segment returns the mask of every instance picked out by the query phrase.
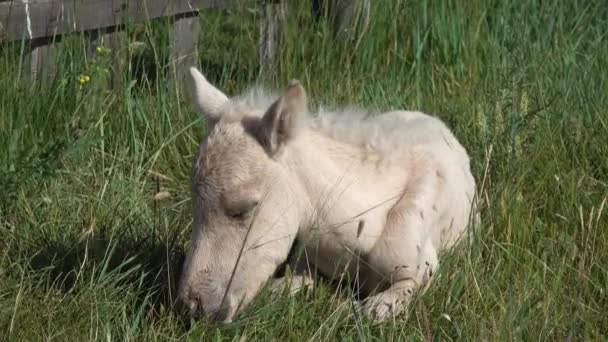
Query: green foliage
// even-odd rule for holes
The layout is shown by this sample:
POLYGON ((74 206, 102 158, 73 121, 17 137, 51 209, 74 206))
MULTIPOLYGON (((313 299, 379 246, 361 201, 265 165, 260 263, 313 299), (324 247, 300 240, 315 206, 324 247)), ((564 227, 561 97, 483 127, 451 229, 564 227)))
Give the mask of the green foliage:
POLYGON ((166 19, 128 28, 128 65, 121 88, 107 90, 108 55, 87 56, 80 35, 63 39, 56 78, 49 84, 30 84, 21 77, 24 50, 20 44, 4 44, 0 49, 0 252, 0 340, 84 340, 101 339, 172 340, 238 340, 244 335, 250 340, 480 340, 605 340, 608 336, 608 221, 607 217, 608 175, 608 8, 600 1, 394 1, 373 1, 370 29, 353 41, 334 40, 328 22, 313 23, 306 1, 289 1, 289 13, 278 66, 260 70, 256 58, 257 34, 255 4, 229 10, 201 12, 202 32, 200 39, 201 70, 215 83, 235 95, 257 80, 272 88, 283 87, 291 77, 302 80, 314 104, 358 104, 381 110, 404 108, 433 113, 445 120, 470 152, 483 206, 481 229, 467 245, 446 257, 431 288, 414 302, 409 316, 375 326, 353 311, 352 292, 327 284, 292 297, 264 294, 232 324, 218 327, 201 321, 189 327, 171 310, 190 227, 189 176, 191 158, 206 127, 185 102, 173 96, 166 79, 168 38, 166 19))

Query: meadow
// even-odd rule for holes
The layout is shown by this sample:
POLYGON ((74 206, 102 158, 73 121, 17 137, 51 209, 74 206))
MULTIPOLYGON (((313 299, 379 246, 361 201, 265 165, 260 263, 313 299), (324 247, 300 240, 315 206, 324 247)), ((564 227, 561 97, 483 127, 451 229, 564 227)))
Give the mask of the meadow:
POLYGON ((266 291, 230 325, 215 325, 202 321, 186 325, 171 308, 191 229, 190 184, 191 159, 207 127, 173 83, 167 82, 167 24, 162 20, 129 27, 128 63, 119 88, 107 89, 109 57, 103 53, 92 59, 86 53, 81 36, 66 37, 59 52, 57 76, 49 83, 30 83, 23 76, 24 49, 22 43, 0 44, 0 341, 169 340, 291 340, 467 340, 608 340, 608 7, 604 1, 473 0, 469 1, 373 1, 370 27, 353 42, 334 39, 325 20, 314 24, 304 1, 292 0, 278 65, 260 69, 256 56, 257 35, 255 3, 223 12, 201 12, 200 69, 231 96, 258 82, 272 89, 283 88, 292 77, 302 80, 315 109, 319 104, 340 105, 358 104, 379 111, 400 108, 429 112, 443 119, 470 153, 481 202, 482 225, 477 233, 444 259, 432 287, 412 303, 410 314, 382 324, 374 324, 354 311, 351 291, 325 283, 291 297, 272 295, 266 291))

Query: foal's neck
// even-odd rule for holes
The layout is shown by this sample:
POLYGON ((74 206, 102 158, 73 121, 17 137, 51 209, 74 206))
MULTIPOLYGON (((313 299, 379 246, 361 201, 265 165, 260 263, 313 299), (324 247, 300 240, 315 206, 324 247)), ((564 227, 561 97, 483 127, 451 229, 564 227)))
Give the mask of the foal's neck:
MULTIPOLYGON (((306 211, 313 217, 317 224, 320 218, 316 216, 321 207, 333 206, 341 201, 344 205, 344 195, 348 192, 350 198, 368 197, 373 203, 379 197, 388 197, 393 195, 387 194, 396 182, 400 182, 395 175, 403 176, 403 170, 396 172, 396 166, 384 165, 380 155, 371 151, 367 151, 362 147, 356 146, 336 140, 316 131, 308 130, 299 135, 290 145, 285 157, 284 163, 294 178, 302 187, 308 199, 309 207, 306 211)), ((355 211, 356 205, 352 205, 355 211)))
POLYGON ((375 154, 367 152, 363 148, 336 140, 316 131, 309 130, 304 132, 295 140, 290 148, 289 155, 287 163, 289 168, 298 175, 300 179, 306 180, 316 185, 315 188, 323 188, 322 184, 334 184, 338 182, 346 176, 352 176, 356 175, 360 168, 370 161, 374 162, 380 160, 379 156, 375 154))

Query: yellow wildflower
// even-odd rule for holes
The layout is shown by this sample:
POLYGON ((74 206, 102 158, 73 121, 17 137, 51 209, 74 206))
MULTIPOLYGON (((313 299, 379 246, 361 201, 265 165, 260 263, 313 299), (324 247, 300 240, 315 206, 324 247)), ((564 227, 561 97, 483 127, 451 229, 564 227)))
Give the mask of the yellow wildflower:
POLYGON ((88 75, 81 74, 78 79, 79 83, 82 84, 88 83, 90 80, 90 76, 88 75))
POLYGON ((96 49, 96 53, 99 55, 106 55, 110 53, 111 51, 111 49, 101 46, 97 46, 96 49))

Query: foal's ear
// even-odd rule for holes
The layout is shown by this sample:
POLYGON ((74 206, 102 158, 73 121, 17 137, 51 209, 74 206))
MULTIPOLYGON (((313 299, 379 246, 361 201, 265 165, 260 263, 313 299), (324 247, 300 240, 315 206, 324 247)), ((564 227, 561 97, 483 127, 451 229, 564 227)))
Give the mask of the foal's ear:
POLYGON ((298 80, 291 80, 283 95, 271 105, 262 118, 259 136, 260 142, 265 148, 270 155, 274 155, 291 139, 296 135, 299 127, 302 115, 307 111, 307 98, 305 90, 298 80))
POLYGON ((191 67, 189 71, 190 73, 192 102, 196 110, 206 119, 209 124, 215 124, 220 118, 221 112, 220 107, 229 101, 228 97, 221 91, 208 82, 206 78, 195 68, 191 67))

